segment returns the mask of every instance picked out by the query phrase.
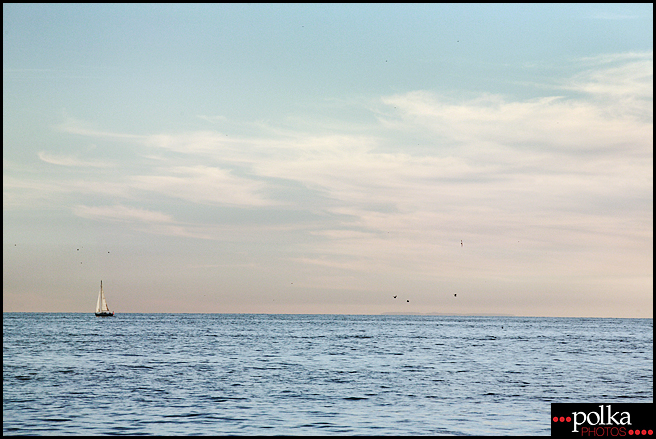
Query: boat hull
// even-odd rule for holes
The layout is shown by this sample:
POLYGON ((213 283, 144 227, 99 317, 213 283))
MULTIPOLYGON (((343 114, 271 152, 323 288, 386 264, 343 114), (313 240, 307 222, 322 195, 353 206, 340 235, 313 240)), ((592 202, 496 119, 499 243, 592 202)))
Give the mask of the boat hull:
POLYGON ((112 317, 114 316, 114 312, 108 313, 110 312, 101 312, 99 313, 95 313, 95 316, 98 317, 112 317))

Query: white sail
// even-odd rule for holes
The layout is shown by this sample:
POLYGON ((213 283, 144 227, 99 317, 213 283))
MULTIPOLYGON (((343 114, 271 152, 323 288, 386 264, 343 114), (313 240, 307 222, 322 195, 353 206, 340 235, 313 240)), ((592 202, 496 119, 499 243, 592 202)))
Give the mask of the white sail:
POLYGON ((96 307, 96 313, 106 312, 109 313, 109 309, 105 298, 102 285, 102 280, 101 283, 100 290, 99 294, 96 307))
POLYGON ((102 280, 101 283, 101 287, 97 301, 96 309, 95 313, 100 313, 101 311, 101 297, 103 296, 102 287, 102 280))
POLYGON ((109 310, 102 288, 102 280, 101 283, 101 298, 102 306, 101 311, 106 312, 110 311, 109 310))

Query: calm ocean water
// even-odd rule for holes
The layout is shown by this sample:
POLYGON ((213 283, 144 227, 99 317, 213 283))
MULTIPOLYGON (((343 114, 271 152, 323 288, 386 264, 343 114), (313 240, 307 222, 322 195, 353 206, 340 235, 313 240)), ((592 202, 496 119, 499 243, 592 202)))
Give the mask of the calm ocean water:
POLYGON ((550 435, 550 404, 554 402, 653 402, 653 319, 307 315, 217 314, 123 314, 103 319, 90 314, 3 313, 3 434, 74 435, 122 434, 189 435, 550 435))

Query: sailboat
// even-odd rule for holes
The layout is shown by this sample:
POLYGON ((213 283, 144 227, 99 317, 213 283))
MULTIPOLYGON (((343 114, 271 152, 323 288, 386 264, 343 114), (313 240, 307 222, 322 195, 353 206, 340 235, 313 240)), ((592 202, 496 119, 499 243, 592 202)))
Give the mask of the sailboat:
POLYGON ((98 317, 107 317, 114 316, 114 312, 110 312, 107 304, 103 290, 102 283, 101 279, 100 291, 97 302, 95 314, 98 317))

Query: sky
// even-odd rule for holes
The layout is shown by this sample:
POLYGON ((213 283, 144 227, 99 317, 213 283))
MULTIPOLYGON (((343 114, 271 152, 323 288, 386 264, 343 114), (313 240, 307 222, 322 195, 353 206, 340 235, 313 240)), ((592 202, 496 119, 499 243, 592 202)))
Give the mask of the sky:
POLYGON ((94 312, 101 279, 110 309, 118 314, 136 312, 367 314, 391 313, 653 318, 653 4, 402 4, 223 4, 217 5, 3 4, 3 312, 94 312))

